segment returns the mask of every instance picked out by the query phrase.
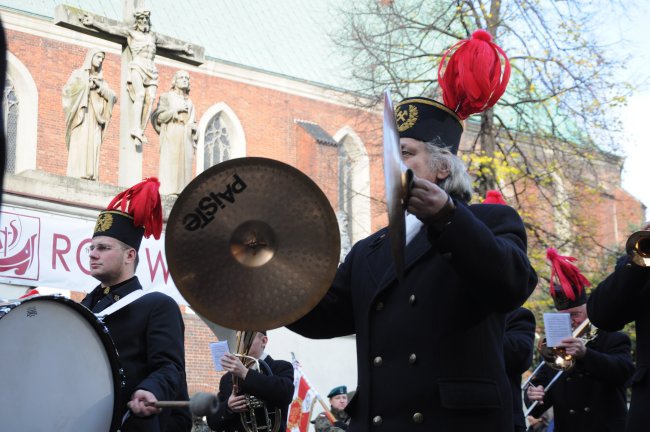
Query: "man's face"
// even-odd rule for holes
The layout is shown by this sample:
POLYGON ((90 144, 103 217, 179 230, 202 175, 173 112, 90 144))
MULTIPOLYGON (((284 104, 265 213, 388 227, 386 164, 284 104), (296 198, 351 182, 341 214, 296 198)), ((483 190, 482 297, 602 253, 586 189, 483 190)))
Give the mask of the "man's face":
POLYGON ((342 410, 346 407, 348 403, 348 399, 347 394, 340 394, 334 396, 330 398, 330 404, 331 408, 335 409, 342 410))
POLYGON ((432 155, 427 150, 424 142, 410 138, 401 138, 400 143, 402 160, 406 166, 412 170, 417 177, 428 180, 436 184, 448 177, 449 173, 447 171, 439 172, 433 169, 431 162, 432 155))
POLYGON ((268 341, 268 337, 258 332, 252 343, 249 351, 249 355, 254 358, 259 359, 262 355, 264 351, 266 345, 268 341))
POLYGON ((571 314, 570 315, 573 330, 576 328, 583 322, 584 322, 587 317, 586 305, 581 305, 576 307, 568 309, 561 311, 562 312, 571 314))
POLYGON ((89 259, 90 263, 90 271, 92 276, 107 286, 113 285, 122 281, 116 280, 121 278, 124 273, 127 262, 127 257, 129 249, 125 249, 119 241, 111 237, 103 236, 97 236, 92 239, 90 247, 89 259))

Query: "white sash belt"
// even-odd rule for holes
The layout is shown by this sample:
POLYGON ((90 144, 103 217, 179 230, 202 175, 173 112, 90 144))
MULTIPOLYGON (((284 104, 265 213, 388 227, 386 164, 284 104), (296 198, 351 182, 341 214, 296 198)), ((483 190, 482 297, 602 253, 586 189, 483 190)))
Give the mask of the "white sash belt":
POLYGON ((122 298, 107 308, 95 314, 97 317, 102 318, 112 314, 117 311, 128 305, 134 301, 147 294, 149 294, 142 289, 138 289, 122 298))

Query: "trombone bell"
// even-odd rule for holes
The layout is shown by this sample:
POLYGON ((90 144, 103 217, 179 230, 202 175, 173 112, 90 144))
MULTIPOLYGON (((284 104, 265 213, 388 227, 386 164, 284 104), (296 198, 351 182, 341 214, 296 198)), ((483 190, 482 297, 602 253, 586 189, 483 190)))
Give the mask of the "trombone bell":
POLYGON ((626 243, 626 252, 633 263, 642 267, 650 267, 650 231, 646 230, 634 232, 629 238, 626 243))

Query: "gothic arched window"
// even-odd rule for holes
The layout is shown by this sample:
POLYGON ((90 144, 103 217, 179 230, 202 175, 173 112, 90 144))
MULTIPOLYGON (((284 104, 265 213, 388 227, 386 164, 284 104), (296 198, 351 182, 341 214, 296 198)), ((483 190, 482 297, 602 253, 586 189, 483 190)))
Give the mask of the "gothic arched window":
POLYGON ((225 104, 225 103, 221 102, 210 107, 202 117, 199 123, 199 140, 197 146, 197 175, 211 167, 219 163, 230 159, 242 157, 246 156, 246 144, 243 129, 239 120, 233 111, 225 104))
POLYGON ((204 146, 204 170, 221 162, 231 158, 231 144, 229 131, 227 125, 222 119, 222 113, 220 112, 211 119, 208 124, 205 131, 204 146))
POLYGON ((339 219, 342 239, 342 249, 344 253, 357 241, 371 233, 370 202, 369 159, 364 145, 356 133, 349 128, 344 128, 334 137, 338 143, 338 158, 339 186, 338 190, 339 204, 339 219))
POLYGON ((18 128, 19 104, 12 78, 7 75, 5 82, 3 97, 3 108, 6 144, 6 167, 5 169, 7 173, 16 173, 16 155, 18 128))

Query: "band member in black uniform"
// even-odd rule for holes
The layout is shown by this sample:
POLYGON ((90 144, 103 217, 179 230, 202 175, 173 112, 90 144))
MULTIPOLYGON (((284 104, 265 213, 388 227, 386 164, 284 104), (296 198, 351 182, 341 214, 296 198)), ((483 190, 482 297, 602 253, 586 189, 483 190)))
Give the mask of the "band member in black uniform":
MULTIPOLYGON (((532 381, 533 385, 527 389, 527 398, 529 402, 537 401, 542 403, 530 413, 537 418, 552 405, 554 412, 555 432, 623 432, 627 410, 625 391, 625 383, 632 375, 634 368, 630 352, 631 344, 628 336, 618 332, 607 332, 599 329, 595 334, 586 334, 582 337, 573 337, 562 339, 561 344, 575 360, 575 366, 562 374, 558 380, 546 392, 545 388, 557 371, 545 366, 532 381)), ((557 311, 570 313, 572 326, 575 329, 587 319, 585 286, 590 284, 572 263, 573 258, 558 255, 554 249, 549 249, 547 256, 552 263, 551 290, 557 311)))
MULTIPOLYGON (((650 377, 648 373, 650 362, 650 267, 633 263, 627 255, 619 259, 614 272, 605 279, 592 293, 588 301, 587 308, 588 314, 593 323, 600 328, 611 331, 620 330, 625 324, 635 321, 637 340, 636 355, 637 368, 631 380, 632 396, 629 413, 627 419, 626 432, 637 432, 646 431, 650 424, 650 377)), ((641 230, 650 231, 650 222, 646 222, 641 230)))
MULTIPOLYGON (((386 227, 356 243, 339 268, 327 294, 310 313, 287 327, 309 338, 328 338, 356 334, 358 370, 358 389, 345 410, 351 415, 350 432, 375 430, 482 431, 501 432, 513 429, 512 398, 504 363, 503 344, 505 314, 522 305, 536 285, 537 277, 527 258, 525 227, 517 212, 509 206, 485 204, 468 205, 472 193, 471 180, 460 159, 456 156, 463 128, 462 121, 468 114, 467 98, 456 101, 458 88, 442 76, 441 82, 445 104, 423 97, 405 99, 395 107, 403 161, 416 175, 407 204, 407 240, 403 283, 398 283, 386 227)), ((472 74, 476 47, 495 53, 491 66, 475 68, 497 73, 498 89, 491 89, 485 101, 473 102, 486 110, 489 98, 494 104, 505 88, 505 82, 499 80, 502 59, 488 32, 478 31, 457 47, 445 70, 457 70, 459 61, 468 61, 463 71, 472 74)))
POLYGON ((207 417, 208 424, 212 430, 219 432, 229 432, 244 431, 241 419, 241 413, 247 411, 247 396, 252 396, 266 403, 268 411, 279 408, 281 415, 279 431, 286 431, 288 407, 292 400, 294 391, 293 378, 293 366, 289 362, 282 360, 276 360, 263 351, 268 343, 268 338, 265 332, 257 332, 248 354, 260 361, 260 369, 267 372, 247 369, 237 356, 227 352, 220 361, 227 372, 220 380, 218 397, 221 405, 216 413, 207 417), (239 378, 240 385, 237 394, 233 393, 233 375, 239 378))
POLYGON ((504 354, 506 371, 509 379, 512 393, 513 401, 514 432, 524 432, 526 429, 526 423, 524 415, 521 385, 521 378, 523 373, 530 368, 532 363, 535 337, 535 318, 532 312, 525 308, 521 307, 506 315, 506 324, 504 340, 504 354))
MULTIPOLYGON (((135 273, 138 257, 138 252, 143 236, 159 238, 162 230, 162 209, 158 192, 159 184, 158 179, 150 178, 119 194, 98 217, 90 247, 90 265, 91 275, 100 281, 99 285, 82 300, 82 304, 96 313, 106 313, 104 321, 115 344, 125 376, 123 398, 128 404, 130 416, 121 428, 121 432, 144 431, 166 431, 170 409, 162 410, 148 405, 159 400, 179 400, 187 395, 184 356, 184 326, 179 307, 172 298, 159 292, 144 293, 135 273)), ((175 425, 180 421, 191 429, 191 420, 189 409, 175 409, 175 425)), ((127 410, 126 404, 122 407, 116 407, 123 415, 127 410)))
MULTIPOLYGON (((523 373, 530 368, 533 358, 536 322, 533 313, 528 309, 521 307, 506 315, 506 323, 504 339, 504 351, 505 365, 512 392, 513 404, 514 432, 522 432, 526 431, 526 421, 524 416, 521 386, 521 378, 523 373)), ((482 204, 497 204, 508 205, 499 190, 488 190, 482 204)))

